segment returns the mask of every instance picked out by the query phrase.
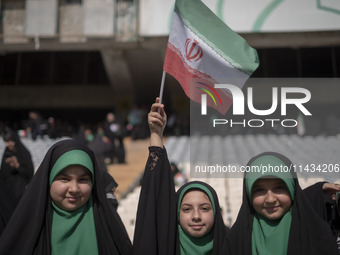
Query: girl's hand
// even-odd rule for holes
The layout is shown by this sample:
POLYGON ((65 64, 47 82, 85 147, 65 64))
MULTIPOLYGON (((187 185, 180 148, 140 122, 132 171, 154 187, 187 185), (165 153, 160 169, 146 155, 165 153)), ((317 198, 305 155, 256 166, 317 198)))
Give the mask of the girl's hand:
POLYGON ((148 122, 150 130, 150 145, 152 146, 156 146, 163 147, 163 140, 162 142, 163 136, 163 132, 166 125, 167 119, 166 113, 165 113, 164 109, 164 105, 159 103, 159 97, 158 99, 157 97, 155 102, 152 106, 150 111, 148 115, 148 122))
POLYGON ((336 200, 336 196, 335 193, 340 191, 340 185, 335 183, 324 183, 322 189, 323 187, 323 191, 331 195, 333 200, 336 200))

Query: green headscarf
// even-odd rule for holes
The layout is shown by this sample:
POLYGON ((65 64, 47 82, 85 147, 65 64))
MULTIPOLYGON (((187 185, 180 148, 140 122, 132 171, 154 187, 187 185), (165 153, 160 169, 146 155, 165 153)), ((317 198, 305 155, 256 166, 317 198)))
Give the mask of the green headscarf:
MULTIPOLYGON (((290 209, 281 219, 275 220, 269 220, 256 213, 253 220, 252 241, 252 255, 266 255, 279 254, 286 255, 288 247, 289 234, 292 216, 290 209)), ((263 177, 270 177, 283 179, 288 189, 292 202, 294 199, 295 183, 290 171, 273 171, 264 173, 258 172, 250 172, 246 174, 245 182, 247 195, 252 204, 252 187, 257 180, 263 177)), ((259 170, 263 166, 278 167, 275 169, 284 169, 279 167, 286 166, 284 162, 278 157, 271 155, 263 155, 254 160, 249 166, 252 167, 258 167, 259 170)), ((289 166, 285 169, 288 170, 289 166)))
MULTIPOLYGON (((92 194, 89 201, 82 207, 75 211, 69 212, 63 210, 57 206, 52 202, 53 209, 52 216, 52 229, 51 238, 52 254, 82 254, 94 255, 98 254, 98 250, 92 203, 92 194)), ((51 171, 49 181, 51 185, 55 177, 66 167, 72 165, 82 165, 88 169, 92 176, 92 183, 94 186, 94 170, 92 161, 87 153, 81 150, 72 150, 63 154, 55 163, 51 171)))
POLYGON ((216 212, 215 209, 215 205, 214 201, 213 196, 208 188, 203 185, 197 183, 193 183, 188 185, 183 189, 179 195, 178 202, 177 210, 178 222, 179 235, 181 255, 189 255, 193 254, 198 255, 207 255, 212 253, 213 247, 213 235, 212 231, 208 234, 204 236, 199 238, 195 238, 186 233, 181 227, 179 223, 180 215, 180 207, 183 197, 189 189, 199 189, 208 195, 213 208, 214 216, 216 212))

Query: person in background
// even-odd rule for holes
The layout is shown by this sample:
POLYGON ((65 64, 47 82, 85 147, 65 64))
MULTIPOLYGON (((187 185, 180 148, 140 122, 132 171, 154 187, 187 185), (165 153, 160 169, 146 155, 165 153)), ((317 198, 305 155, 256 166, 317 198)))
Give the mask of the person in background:
POLYGON ((107 172, 107 166, 105 163, 105 158, 107 154, 107 152, 110 152, 112 144, 109 138, 104 135, 104 131, 102 125, 98 123, 96 132, 94 135, 94 139, 90 142, 87 143, 88 147, 94 152, 97 163, 99 168, 106 172, 107 172))
POLYGON ((42 139, 48 126, 47 123, 37 111, 30 111, 28 120, 26 122, 26 131, 28 136, 31 136, 32 140, 36 140, 39 135, 42 139))
POLYGON ((180 186, 184 185, 187 181, 185 177, 174 162, 171 162, 170 164, 172 173, 173 175, 174 181, 176 186, 180 186))
POLYGON ((118 186, 118 184, 112 176, 108 172, 104 172, 104 179, 105 181, 104 186, 105 184, 106 197, 108 201, 110 206, 116 211, 118 207, 118 202, 117 198, 115 194, 116 189, 118 186))
POLYGON ((6 148, 3 154, 0 172, 0 178, 6 183, 8 190, 12 193, 16 200, 17 203, 24 192, 26 187, 30 181, 34 173, 34 166, 32 160, 31 154, 21 141, 19 137, 12 129, 6 128, 3 137, 4 143, 5 141, 6 148))
POLYGON ((125 163, 125 149, 123 141, 123 139, 125 135, 125 128, 123 124, 118 120, 114 114, 114 113, 111 112, 107 114, 105 123, 104 124, 104 132, 105 136, 109 138, 111 142, 111 148, 110 152, 107 156, 111 159, 111 163, 115 163, 114 162, 116 158, 118 163, 125 163))

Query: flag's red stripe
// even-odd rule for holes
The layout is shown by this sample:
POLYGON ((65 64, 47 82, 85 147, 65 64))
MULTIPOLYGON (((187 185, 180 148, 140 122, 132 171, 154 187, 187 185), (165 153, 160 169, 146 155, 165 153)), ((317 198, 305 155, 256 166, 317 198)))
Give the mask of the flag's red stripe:
MULTIPOLYGON (((218 83, 208 75, 207 75, 192 68, 186 64, 177 48, 169 43, 168 44, 167 50, 163 67, 164 71, 171 75, 179 82, 187 96, 193 100, 199 103, 201 102, 201 97, 202 91, 200 90, 194 91, 190 94, 190 83, 192 78, 200 78, 202 82, 209 84, 214 84, 218 83)), ((221 98, 219 98, 220 102, 224 101, 222 107, 215 107, 213 103, 208 100, 208 106, 212 107, 219 111, 220 113, 225 114, 230 106, 232 101, 232 99, 225 94, 221 92, 221 98)))

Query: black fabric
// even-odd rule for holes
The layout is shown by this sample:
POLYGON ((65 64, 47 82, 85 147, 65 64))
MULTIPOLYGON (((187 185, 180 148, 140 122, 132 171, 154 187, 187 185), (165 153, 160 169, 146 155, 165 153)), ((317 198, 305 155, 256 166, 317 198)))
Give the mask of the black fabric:
MULTIPOLYGON (((295 184, 295 194, 291 209, 292 213, 292 219, 289 237, 288 248, 287 255, 318 255, 322 254, 333 255, 338 255, 336 244, 329 227, 314 211, 309 202, 303 193, 297 179, 296 173, 292 172, 295 184)), ((251 241, 253 221, 254 214, 254 210, 246 194, 245 185, 245 180, 243 183, 243 199, 241 207, 235 223, 234 224, 227 235, 225 245, 225 254, 230 254, 235 255, 239 254, 246 255, 251 254, 251 241)), ((249 166, 256 158, 265 155, 272 155, 279 158, 288 166, 292 165, 289 159, 280 154, 271 152, 265 152, 251 159, 248 163, 249 166)))
POLYGON ((144 173, 138 207, 134 237, 133 248, 133 254, 146 255, 144 254, 153 255, 159 254, 160 255, 175 254, 176 240, 176 197, 173 179, 166 151, 158 147, 150 147, 149 150, 153 157, 149 157, 144 173), (152 164, 157 161, 156 165, 152 164))
POLYGON ((327 182, 319 182, 310 186, 303 190, 303 192, 308 199, 316 213, 327 223, 332 231, 334 236, 337 237, 338 233, 340 230, 340 219, 339 214, 337 210, 336 204, 334 200, 332 200, 331 195, 323 191, 322 187, 327 182))
POLYGON ((112 176, 108 172, 104 171, 103 170, 103 174, 105 190, 107 192, 113 191, 111 190, 118 187, 118 184, 112 176))
POLYGON ((117 198, 112 190, 117 188, 118 186, 118 184, 115 180, 108 172, 104 171, 103 172, 104 182, 105 190, 107 194, 106 195, 108 203, 111 208, 116 211, 118 207, 118 202, 117 198))
POLYGON ((77 149, 85 151, 90 157, 94 165, 95 181, 92 192, 93 204, 93 209, 99 254, 130 254, 132 249, 131 244, 124 226, 117 212, 111 210, 107 202, 102 171, 99 171, 94 158, 93 152, 87 147, 76 141, 71 139, 67 139, 56 143, 49 149, 44 158, 36 173, 32 179, 28 187, 0 238, 0 254, 4 255, 11 254, 15 255, 32 254, 47 255, 51 253, 51 221, 52 209, 49 191, 49 176, 51 167, 62 154, 68 151, 77 149))
MULTIPOLYGON (((177 228, 178 221, 177 218, 177 199, 173 177, 167 155, 166 150, 158 147, 149 147, 150 155, 147 162, 143 178, 142 187, 138 207, 136 225, 134 236, 133 255, 140 255, 167 255, 180 254, 180 249, 177 228)), ((222 254, 220 251, 227 229, 224 225, 216 193, 209 185, 203 184, 213 193, 216 210, 214 232, 214 254, 222 254)))
POLYGON ((7 187, 6 183, 1 179, 0 180, 0 237, 11 216, 14 211, 16 203, 14 202, 16 201, 12 194, 7 187))
POLYGON ((15 150, 8 150, 7 146, 3 154, 1 166, 0 177, 6 184, 9 189, 14 195, 18 202, 24 192, 27 185, 31 179, 34 173, 34 168, 31 155, 27 148, 23 144, 20 140, 17 134, 12 130, 8 130, 4 135, 4 139, 9 140, 15 142, 15 150), (9 164, 5 162, 6 157, 15 156, 19 162, 20 166, 18 169, 12 168, 9 164))

